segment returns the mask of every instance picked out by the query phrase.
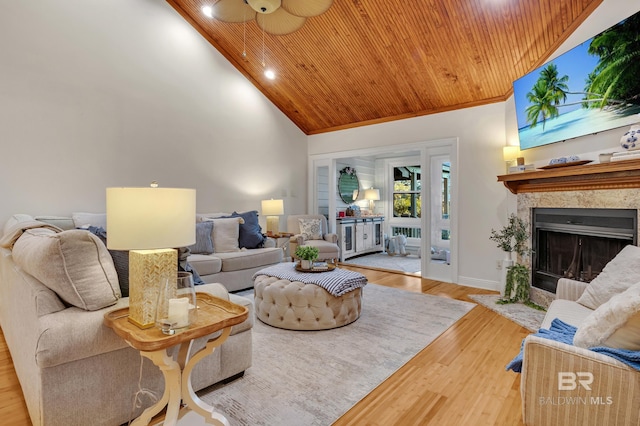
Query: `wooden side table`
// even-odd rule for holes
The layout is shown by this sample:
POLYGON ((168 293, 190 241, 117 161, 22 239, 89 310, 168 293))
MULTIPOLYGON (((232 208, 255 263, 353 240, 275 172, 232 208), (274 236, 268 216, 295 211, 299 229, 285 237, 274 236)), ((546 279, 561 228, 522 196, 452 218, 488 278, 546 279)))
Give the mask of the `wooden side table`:
POLYGON ((233 326, 246 320, 248 316, 247 308, 210 295, 206 293, 197 293, 198 320, 183 332, 169 336, 164 334, 157 328, 141 329, 128 321, 128 307, 105 313, 104 324, 111 328, 132 347, 139 350, 141 355, 151 360, 162 371, 165 381, 165 392, 157 403, 146 409, 131 425, 148 425, 152 418, 167 406, 164 426, 174 426, 181 417, 190 409, 203 416, 208 424, 229 426, 227 419, 199 398, 193 390, 191 383, 191 373, 196 364, 206 356, 210 354, 227 339, 233 326), (208 341, 204 348, 191 356, 189 354, 193 340, 218 331, 222 331, 220 335, 208 341), (174 346, 179 346, 177 361, 170 357, 167 350, 174 346), (181 410, 180 405, 182 400, 187 406, 181 410))

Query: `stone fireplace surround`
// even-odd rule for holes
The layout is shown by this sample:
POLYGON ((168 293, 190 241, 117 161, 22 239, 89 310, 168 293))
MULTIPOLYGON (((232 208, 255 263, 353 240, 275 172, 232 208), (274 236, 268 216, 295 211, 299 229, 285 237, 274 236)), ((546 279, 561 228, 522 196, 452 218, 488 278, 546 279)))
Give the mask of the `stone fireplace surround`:
MULTIPOLYGON (((517 215, 528 223, 532 223, 532 209, 537 207, 554 208, 597 208, 640 209, 640 159, 613 162, 554 168, 498 176, 498 181, 503 183, 511 192, 517 195, 517 215)), ((546 307, 555 298, 554 294, 534 287, 531 291, 532 301, 546 307)), ((518 260, 531 268, 531 257, 518 260)), ((640 234, 636 240, 640 241, 640 234)), ((531 248, 531 239, 528 244, 531 248)))
MULTIPOLYGON (((607 208, 638 209, 640 205, 640 188, 632 188, 628 189, 617 189, 570 191, 543 192, 517 193, 517 216, 531 225, 532 219, 532 209, 537 207, 556 208, 607 208)), ((546 307, 555 298, 554 294, 532 286, 531 291, 531 299, 536 303, 546 307)), ((527 258, 519 260, 530 267, 531 259, 528 255, 527 258)), ((528 247, 531 247, 531 238, 528 242, 528 247)))

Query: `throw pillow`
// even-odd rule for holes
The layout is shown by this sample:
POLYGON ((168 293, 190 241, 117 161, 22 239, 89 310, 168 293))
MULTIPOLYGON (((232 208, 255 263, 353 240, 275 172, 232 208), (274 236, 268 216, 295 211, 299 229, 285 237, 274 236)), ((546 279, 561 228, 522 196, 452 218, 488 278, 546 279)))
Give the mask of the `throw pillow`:
POLYGON ((321 231, 321 219, 317 218, 313 219, 299 219, 300 232, 304 240, 319 240, 323 239, 321 231))
POLYGON ((591 309, 596 309, 615 295, 623 292, 636 283, 640 281, 640 247, 631 245, 627 245, 604 267, 602 272, 593 280, 589 284, 586 289, 577 302, 591 309))
POLYGON ((74 223, 75 228, 86 228, 89 226, 101 227, 105 229, 107 228, 106 213, 93 213, 77 212, 72 214, 72 219, 74 223))
POLYGON ((210 221, 205 221, 196 223, 196 241, 194 245, 189 246, 190 252, 196 254, 212 254, 214 251, 212 236, 213 228, 214 223, 210 221))
MULTIPOLYGON (((129 251, 125 250, 114 250, 108 249, 110 255, 111 255, 117 275, 122 297, 129 297, 129 251)), ((105 229, 101 227, 90 226, 85 229, 97 236, 103 243, 106 248, 107 246, 107 234, 105 229)))
POLYGON ((239 229, 239 247, 241 248, 254 249, 262 246, 266 237, 262 234, 262 230, 259 224, 258 213, 256 210, 241 213, 233 212, 231 216, 227 217, 241 217, 245 223, 241 223, 239 229))
POLYGON ((239 225, 245 221, 242 218, 238 217, 233 218, 226 218, 208 219, 214 223, 213 230, 213 238, 214 252, 218 253, 233 252, 240 251, 238 239, 239 239, 239 225))
POLYGON ((640 282, 619 294, 614 296, 608 301, 600 306, 584 320, 578 328, 574 338, 574 346, 589 348, 599 346, 604 346, 619 349, 625 349, 635 351, 640 351, 640 282))
POLYGON ((111 256, 99 238, 85 230, 68 230, 57 233, 47 228, 29 229, 14 243, 12 255, 17 265, 55 292, 64 302, 82 309, 93 311, 115 304, 121 296, 117 275, 111 256))

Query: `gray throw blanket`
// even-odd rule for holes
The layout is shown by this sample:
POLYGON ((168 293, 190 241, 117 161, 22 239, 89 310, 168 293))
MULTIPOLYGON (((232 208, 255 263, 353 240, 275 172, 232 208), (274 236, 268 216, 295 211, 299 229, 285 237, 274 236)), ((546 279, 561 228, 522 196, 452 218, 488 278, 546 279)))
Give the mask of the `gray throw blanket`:
POLYGON ((363 287, 367 284, 367 280, 365 276, 359 273, 337 268, 332 271, 317 273, 310 273, 300 272, 295 270, 295 263, 280 263, 260 270, 253 275, 253 280, 260 275, 271 276, 292 281, 298 281, 307 284, 314 284, 323 288, 331 294, 337 297, 355 289, 363 287))

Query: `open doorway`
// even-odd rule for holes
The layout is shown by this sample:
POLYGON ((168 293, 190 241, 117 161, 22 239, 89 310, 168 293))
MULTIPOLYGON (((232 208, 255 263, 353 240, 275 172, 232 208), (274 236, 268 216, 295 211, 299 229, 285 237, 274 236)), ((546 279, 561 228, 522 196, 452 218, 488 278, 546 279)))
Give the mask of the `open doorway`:
MULTIPOLYGON (((370 188, 379 189, 380 200, 376 200, 374 214, 383 217, 385 241, 382 253, 388 254, 389 241, 398 235, 406 236, 405 256, 395 256, 396 261, 412 260, 418 267, 395 270, 413 269, 423 277, 449 282, 457 282, 456 250, 457 246, 456 208, 457 138, 442 140, 397 146, 374 148, 314 156, 310 156, 310 176, 314 176, 314 181, 309 183, 309 211, 314 212, 320 208, 323 192, 327 190, 328 208, 327 218, 332 232, 336 232, 340 222, 339 213, 351 207, 341 200, 337 191, 339 171, 347 166, 356 170, 363 194, 370 188), (327 184, 319 186, 315 179, 324 174, 317 171, 320 166, 324 172, 328 169, 327 184)), ((351 257, 351 262, 366 266, 374 256, 351 257)), ((365 210, 369 204, 367 200, 355 199, 352 204, 365 210)), ((391 269, 382 265, 381 269, 391 269)))

